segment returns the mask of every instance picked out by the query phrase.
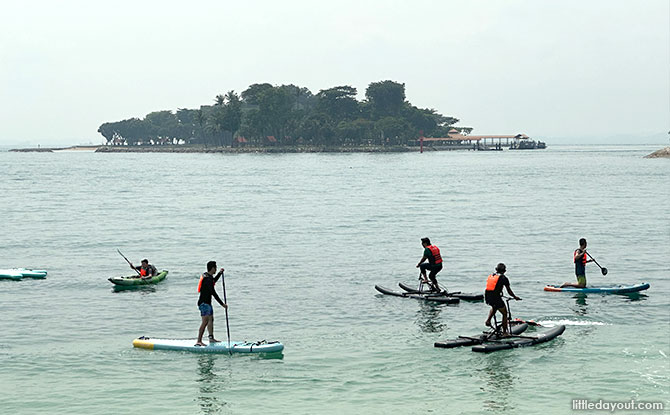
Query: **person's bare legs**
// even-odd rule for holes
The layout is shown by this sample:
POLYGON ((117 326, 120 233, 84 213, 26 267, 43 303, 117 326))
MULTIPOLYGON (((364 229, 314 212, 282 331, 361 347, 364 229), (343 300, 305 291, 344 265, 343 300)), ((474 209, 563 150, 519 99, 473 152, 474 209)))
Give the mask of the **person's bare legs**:
POLYGON ((209 317, 212 317, 210 316, 202 316, 202 320, 201 324, 199 328, 198 337, 196 345, 201 346, 205 346, 205 345, 202 340, 204 333, 205 328, 208 326, 209 317))
POLYGON ((485 324, 487 327, 491 327, 491 320, 496 310, 492 307, 491 308, 489 312, 488 316, 485 322, 485 324))
POLYGON ((509 328, 508 314, 506 308, 506 307, 504 307, 498 310, 502 313, 503 334, 503 336, 510 335, 509 328))
POLYGON ((585 288, 586 285, 583 285, 578 283, 574 283, 566 282, 559 287, 562 288, 568 287, 581 288, 585 288))
POLYGON ((436 274, 435 272, 431 270, 431 271, 428 276, 429 276, 430 282, 430 287, 431 285, 433 291, 438 292, 440 292, 441 291, 439 287, 439 285, 436 278, 436 274))
POLYGON ((420 270, 422 281, 422 282, 427 284, 429 283, 428 279, 426 275, 426 271, 425 268, 421 268, 421 272, 420 270))
POLYGON ((213 319, 213 315, 209 316, 207 317, 209 317, 209 321, 207 326, 209 335, 209 339, 210 343, 213 342, 219 342, 219 340, 217 340, 214 338, 213 319))

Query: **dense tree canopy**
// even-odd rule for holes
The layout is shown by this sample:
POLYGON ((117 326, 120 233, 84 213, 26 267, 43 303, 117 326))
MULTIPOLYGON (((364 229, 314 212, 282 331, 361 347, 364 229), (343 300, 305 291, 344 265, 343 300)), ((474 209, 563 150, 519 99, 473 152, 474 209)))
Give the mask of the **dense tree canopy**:
POLYGON ((175 112, 167 110, 149 113, 143 119, 135 118, 101 124, 98 130, 105 138, 108 144, 119 145, 136 145, 199 144, 207 146, 233 146, 247 144, 262 146, 307 144, 331 146, 394 145, 415 144, 420 134, 430 137, 444 137, 459 119, 440 114, 434 109, 419 108, 406 101, 405 85, 388 80, 371 83, 365 91, 365 99, 360 102, 357 98, 358 91, 355 87, 344 85, 321 90, 315 95, 308 88, 291 85, 274 86, 268 83, 253 84, 239 94, 232 90, 215 96, 213 105, 204 105, 197 109, 180 108, 175 112))

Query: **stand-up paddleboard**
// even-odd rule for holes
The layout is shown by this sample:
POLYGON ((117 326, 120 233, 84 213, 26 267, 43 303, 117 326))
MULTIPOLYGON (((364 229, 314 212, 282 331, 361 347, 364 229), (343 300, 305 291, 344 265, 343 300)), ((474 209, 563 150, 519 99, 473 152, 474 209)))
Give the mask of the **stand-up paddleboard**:
POLYGON ((47 274, 47 270, 36 270, 21 268, 15 268, 13 269, 4 269, 0 270, 0 279, 8 279, 19 280, 24 277, 35 278, 46 278, 47 274))
MULTIPOLYGON (((284 349, 284 345, 277 341, 258 341, 260 342, 232 341, 229 348, 228 341, 210 343, 206 346, 195 346, 197 339, 165 339, 145 337, 143 336, 133 341, 133 346, 137 348, 141 348, 153 350, 164 350, 185 351, 199 353, 221 353, 225 354, 232 353, 273 353, 280 352, 284 349)), ((207 339, 203 341, 207 344, 207 339)))
POLYGON ((650 287, 650 283, 639 283, 641 284, 629 285, 606 286, 600 287, 588 286, 584 288, 568 287, 561 288, 560 286, 554 285, 548 285, 544 287, 544 291, 557 292, 586 293, 620 294, 632 293, 646 290, 650 287))

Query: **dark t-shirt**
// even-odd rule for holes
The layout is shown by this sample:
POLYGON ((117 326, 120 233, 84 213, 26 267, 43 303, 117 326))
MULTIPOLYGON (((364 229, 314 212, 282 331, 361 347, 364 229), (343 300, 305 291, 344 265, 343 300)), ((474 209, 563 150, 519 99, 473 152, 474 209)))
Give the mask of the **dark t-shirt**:
POLYGON ((435 265, 435 258, 432 252, 429 248, 425 248, 424 250, 424 254, 423 254, 428 260, 430 265, 435 265))
POLYGON ((503 287, 506 286, 509 288, 509 281, 505 275, 500 275, 493 291, 490 291, 491 295, 493 295, 499 297, 501 296, 503 287))
MULTIPOLYGON (((150 276, 157 275, 157 269, 152 265, 150 264, 145 268, 146 272, 146 276, 150 276)), ((143 267, 144 266, 136 266, 135 269, 138 269, 136 270, 141 271, 143 267)))
MULTIPOLYGON (((586 264, 584 264, 583 258, 584 254, 580 255, 575 258, 575 272, 576 276, 585 276, 585 272, 586 264)), ((574 252, 577 253, 577 251, 574 252)))
POLYGON ((203 273, 203 280, 200 289, 200 294, 198 302, 198 306, 204 303, 212 305, 212 295, 220 304, 222 301, 216 292, 214 287, 215 279, 212 275, 207 272, 203 273))

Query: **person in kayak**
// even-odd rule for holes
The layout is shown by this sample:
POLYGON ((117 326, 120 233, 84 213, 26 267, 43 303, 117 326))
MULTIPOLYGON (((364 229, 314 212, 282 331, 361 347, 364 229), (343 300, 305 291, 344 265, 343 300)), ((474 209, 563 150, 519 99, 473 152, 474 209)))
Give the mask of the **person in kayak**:
POLYGON ((137 270, 139 272, 139 276, 143 278, 150 277, 157 275, 157 269, 153 265, 149 264, 148 259, 143 259, 140 266, 134 266, 131 262, 130 265, 131 269, 137 270))
POLYGON ((587 246, 587 242, 585 238, 581 238, 579 241, 579 248, 574 251, 573 256, 573 261, 575 265, 575 272, 577 280, 577 283, 571 283, 567 282, 561 285, 561 288, 569 287, 582 288, 586 288, 586 264, 593 261, 590 259, 588 259, 586 248, 587 246))
POLYGON ((516 300, 522 300, 514 294, 510 287, 509 279, 505 276, 506 268, 505 264, 499 263, 496 267, 496 272, 488 276, 485 293, 485 300, 486 304, 490 305, 491 309, 485 322, 486 326, 491 327, 491 320, 497 311, 502 314, 502 321, 503 335, 509 335, 509 330, 508 313, 504 302, 501 296, 502 294, 503 287, 505 287, 509 295, 516 300))
POLYGON ((424 252, 422 257, 416 267, 421 269, 422 281, 430 286, 432 291, 439 292, 441 291, 437 282, 436 275, 443 269, 443 261, 438 246, 432 245, 429 238, 426 237, 421 239, 422 246, 424 247, 424 252), (429 270, 428 279, 426 276, 426 271, 429 270), (424 263, 427 259, 428 263, 424 263))
POLYGON ((225 271, 222 267, 216 276, 212 275, 216 272, 217 266, 216 261, 209 261, 207 264, 207 270, 200 278, 198 286, 199 298, 197 303, 199 308, 202 320, 199 329, 196 346, 207 346, 201 341, 206 327, 208 330, 210 343, 220 342, 214 338, 213 327, 213 316, 212 297, 214 297, 221 306, 227 309, 228 307, 219 297, 215 290, 215 284, 225 271))

